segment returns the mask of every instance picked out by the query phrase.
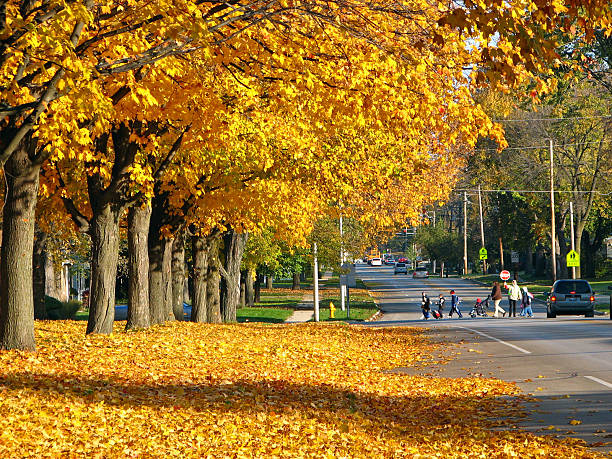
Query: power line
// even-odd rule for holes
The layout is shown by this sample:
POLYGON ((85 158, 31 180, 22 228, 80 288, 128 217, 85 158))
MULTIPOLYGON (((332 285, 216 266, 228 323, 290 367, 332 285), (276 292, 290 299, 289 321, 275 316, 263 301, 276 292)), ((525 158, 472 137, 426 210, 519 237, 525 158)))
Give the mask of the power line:
MULTIPOLYGON (((566 147, 583 145, 596 144, 606 144, 612 141, 612 138, 607 140, 597 141, 560 144, 552 145, 555 147, 563 148, 566 147)), ((549 148, 549 145, 543 145, 541 146, 533 146, 511 147, 507 147, 501 150, 521 150, 538 149, 542 149, 549 148)), ((473 151, 496 151, 499 149, 493 148, 480 148, 473 151)))
MULTIPOLYGON (((499 193, 503 192, 530 193, 550 193, 552 190, 527 190, 505 189, 481 189, 480 192, 495 192, 499 193)), ((591 194, 610 195, 612 192, 607 192, 594 190, 590 191, 582 191, 560 190, 554 190, 555 193, 568 193, 591 194)), ((477 194, 479 189, 460 188, 453 191, 460 192, 467 192, 477 194)))
POLYGON ((541 118, 517 119, 493 119, 490 121, 497 122, 521 122, 544 121, 554 121, 569 120, 592 119, 601 119, 612 118, 612 115, 595 115, 591 116, 569 117, 563 117, 541 118))

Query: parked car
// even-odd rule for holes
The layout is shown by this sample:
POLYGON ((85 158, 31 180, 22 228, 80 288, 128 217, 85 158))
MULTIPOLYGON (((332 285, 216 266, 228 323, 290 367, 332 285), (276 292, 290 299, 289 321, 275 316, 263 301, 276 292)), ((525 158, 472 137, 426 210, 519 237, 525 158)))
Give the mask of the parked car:
POLYGON ((566 279, 556 281, 553 285, 551 290, 547 295, 547 318, 553 318, 557 315, 572 315, 583 314, 587 317, 594 317, 595 295, 588 281, 579 279, 566 279))
POLYGON ((428 278, 428 272, 426 268, 424 267, 417 267, 415 271, 413 273, 413 278, 428 278))
POLYGON ((382 259, 377 257, 373 258, 372 258, 370 262, 370 265, 375 266, 382 266, 382 259))
POLYGON ((394 270, 394 274, 403 274, 407 275, 408 272, 406 264, 404 263, 397 262, 395 265, 394 270))

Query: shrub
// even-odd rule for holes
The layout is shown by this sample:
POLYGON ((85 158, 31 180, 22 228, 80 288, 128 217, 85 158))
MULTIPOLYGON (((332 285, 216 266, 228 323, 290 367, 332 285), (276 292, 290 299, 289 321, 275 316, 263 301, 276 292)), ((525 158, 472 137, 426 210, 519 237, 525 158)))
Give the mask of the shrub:
POLYGON ((66 302, 62 302, 55 298, 49 296, 45 296, 45 304, 47 312, 48 318, 51 320, 61 320, 72 319, 81 306, 81 302, 73 300, 66 302))

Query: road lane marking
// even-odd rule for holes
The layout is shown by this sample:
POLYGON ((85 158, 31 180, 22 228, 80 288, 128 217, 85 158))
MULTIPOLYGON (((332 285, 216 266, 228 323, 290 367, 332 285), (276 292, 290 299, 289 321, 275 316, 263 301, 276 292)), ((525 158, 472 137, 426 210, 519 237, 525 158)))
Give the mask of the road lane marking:
POLYGON ((612 384, 605 381, 596 377, 592 376, 583 376, 586 378, 605 386, 611 389, 612 389, 612 384))
POLYGON ((458 328, 462 328, 463 329, 468 330, 486 337, 517 350, 523 353, 527 354, 531 354, 531 352, 522 348, 507 342, 499 339, 487 334, 474 329, 468 328, 469 327, 458 326, 458 328))

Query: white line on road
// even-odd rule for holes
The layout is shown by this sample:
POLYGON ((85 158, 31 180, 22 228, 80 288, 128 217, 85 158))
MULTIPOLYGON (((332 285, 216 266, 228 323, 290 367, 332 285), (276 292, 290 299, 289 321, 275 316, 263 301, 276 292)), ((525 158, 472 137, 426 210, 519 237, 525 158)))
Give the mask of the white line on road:
POLYGON ((466 327, 459 326, 458 328, 460 328, 468 330, 486 337, 505 345, 506 345, 519 351, 526 354, 531 354, 531 352, 522 348, 494 337, 485 333, 481 332, 477 330, 466 327))
POLYGON ((605 386, 611 389, 612 389, 612 384, 605 381, 596 377, 592 376, 583 376, 586 378, 605 386))

